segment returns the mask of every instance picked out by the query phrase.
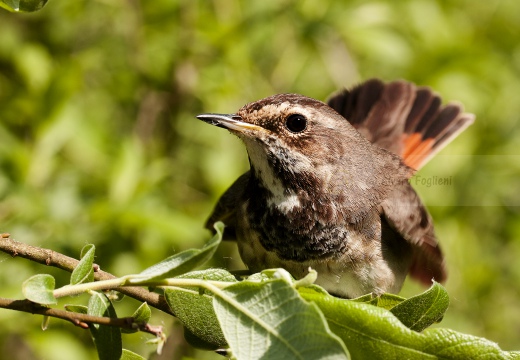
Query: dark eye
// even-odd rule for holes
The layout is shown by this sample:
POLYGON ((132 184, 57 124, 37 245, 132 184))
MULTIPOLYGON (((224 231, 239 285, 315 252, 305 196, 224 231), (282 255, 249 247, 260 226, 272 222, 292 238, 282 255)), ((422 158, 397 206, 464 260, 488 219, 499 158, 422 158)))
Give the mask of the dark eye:
POLYGON ((294 133, 298 133, 304 131, 306 128, 307 124, 307 120, 304 115, 298 114, 293 114, 289 116, 288 116, 286 120, 286 124, 287 129, 294 133))

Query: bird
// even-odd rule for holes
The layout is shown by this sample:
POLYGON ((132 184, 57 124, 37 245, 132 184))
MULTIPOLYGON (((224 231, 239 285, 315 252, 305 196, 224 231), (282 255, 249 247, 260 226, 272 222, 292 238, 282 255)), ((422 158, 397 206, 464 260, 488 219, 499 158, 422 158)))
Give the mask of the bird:
POLYGON ((410 183, 415 172, 474 121, 475 115, 464 112, 462 105, 454 102, 443 105, 440 96, 427 87, 402 80, 387 82, 373 78, 349 89, 343 89, 331 96, 326 103, 298 94, 277 94, 245 105, 235 113, 227 114, 204 113, 196 117, 202 121, 226 129, 243 141, 248 154, 250 169, 236 180, 219 199, 205 225, 210 230, 218 220, 225 224, 226 239, 236 240, 241 258, 250 271, 257 272, 271 268, 284 268, 296 279, 303 278, 311 268, 317 271, 316 283, 331 294, 343 298, 356 298, 370 293, 377 296, 387 293, 398 294, 407 275, 426 285, 447 280, 447 272, 444 257, 435 235, 432 218, 410 183))

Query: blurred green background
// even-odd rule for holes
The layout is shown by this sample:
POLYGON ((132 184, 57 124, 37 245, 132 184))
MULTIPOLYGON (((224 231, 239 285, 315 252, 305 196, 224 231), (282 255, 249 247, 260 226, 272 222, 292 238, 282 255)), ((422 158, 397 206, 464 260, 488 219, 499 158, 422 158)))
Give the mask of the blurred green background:
MULTIPOLYGON (((422 177, 453 176, 452 186, 418 187, 434 218, 437 232, 446 254, 450 277, 446 285, 453 303, 440 326, 488 338, 507 350, 520 350, 520 121, 520 1, 505 1, 231 1, 52 0, 42 11, 31 14, 12 14, 0 9, 0 232, 9 232, 18 241, 49 248, 77 258, 82 246, 91 242, 98 247, 96 262, 105 270, 120 275, 136 272, 182 249, 201 246, 210 236, 201 226, 220 195, 248 166, 245 149, 231 134, 193 119, 200 112, 234 112, 244 104, 275 93, 295 92, 323 100, 333 91, 374 76, 389 80, 402 78, 433 87, 446 100, 457 100, 478 117, 476 123, 419 173, 422 177)), ((12 359, 90 359, 96 355, 87 332, 53 319, 47 332, 40 331, 40 317, 0 309, 0 357, 12 359)), ((35 273, 48 272, 57 277, 58 285, 66 284, 68 276, 62 272, 0 254, 0 297, 22 298, 20 283, 35 273)), ((182 344, 180 324, 156 311, 151 322, 165 325, 181 356, 220 358, 212 353, 194 352, 182 344)), ((241 266, 233 245, 224 244, 213 265, 234 268, 241 266)), ((125 347, 146 355, 154 349, 142 343, 150 337, 139 334, 124 337, 125 347)), ((130 315, 138 304, 130 300, 118 303, 119 315, 130 315)), ((424 289, 409 281, 401 294, 411 297, 424 289)), ((86 301, 81 297, 66 302, 86 301)))

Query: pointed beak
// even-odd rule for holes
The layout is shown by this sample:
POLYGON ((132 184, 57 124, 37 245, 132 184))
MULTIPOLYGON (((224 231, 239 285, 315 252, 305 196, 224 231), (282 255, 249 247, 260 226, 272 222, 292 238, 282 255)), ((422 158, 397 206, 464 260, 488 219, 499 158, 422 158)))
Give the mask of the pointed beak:
POLYGON ((259 126, 242 121, 242 119, 239 115, 233 114, 219 114, 209 113, 207 114, 202 114, 197 116, 198 119, 215 126, 224 128, 235 131, 242 132, 249 130, 258 131, 264 129, 259 126))

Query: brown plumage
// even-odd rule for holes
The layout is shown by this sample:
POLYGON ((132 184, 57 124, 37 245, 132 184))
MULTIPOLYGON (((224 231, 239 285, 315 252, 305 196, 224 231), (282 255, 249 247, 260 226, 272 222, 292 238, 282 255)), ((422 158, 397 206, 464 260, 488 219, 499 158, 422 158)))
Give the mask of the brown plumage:
POLYGON ((242 259, 253 272, 272 267, 284 267, 297 278, 304 276, 309 266, 318 270, 318 283, 332 293, 346 297, 354 297, 369 293, 399 292, 407 273, 425 283, 445 280, 446 273, 442 254, 435 237, 431 218, 408 181, 409 176, 473 121, 473 115, 462 113, 460 106, 452 104, 442 107, 440 98, 427 89, 402 81, 385 84, 378 80, 370 80, 348 91, 344 90, 333 96, 327 104, 297 94, 280 94, 246 105, 235 114, 229 115, 210 114, 200 115, 198 119, 226 128, 243 140, 249 155, 251 170, 240 177, 220 199, 206 225, 210 229, 215 221, 222 220, 227 226, 228 237, 236 237, 242 259))
POLYGON ((407 165, 414 169, 419 169, 454 138, 474 122, 474 114, 462 113, 462 107, 457 104, 449 104, 442 107, 440 97, 426 87, 418 87, 414 84, 403 81, 396 81, 386 84, 377 79, 372 79, 350 90, 344 90, 331 97, 327 104, 343 116, 371 142, 401 157, 407 165))

